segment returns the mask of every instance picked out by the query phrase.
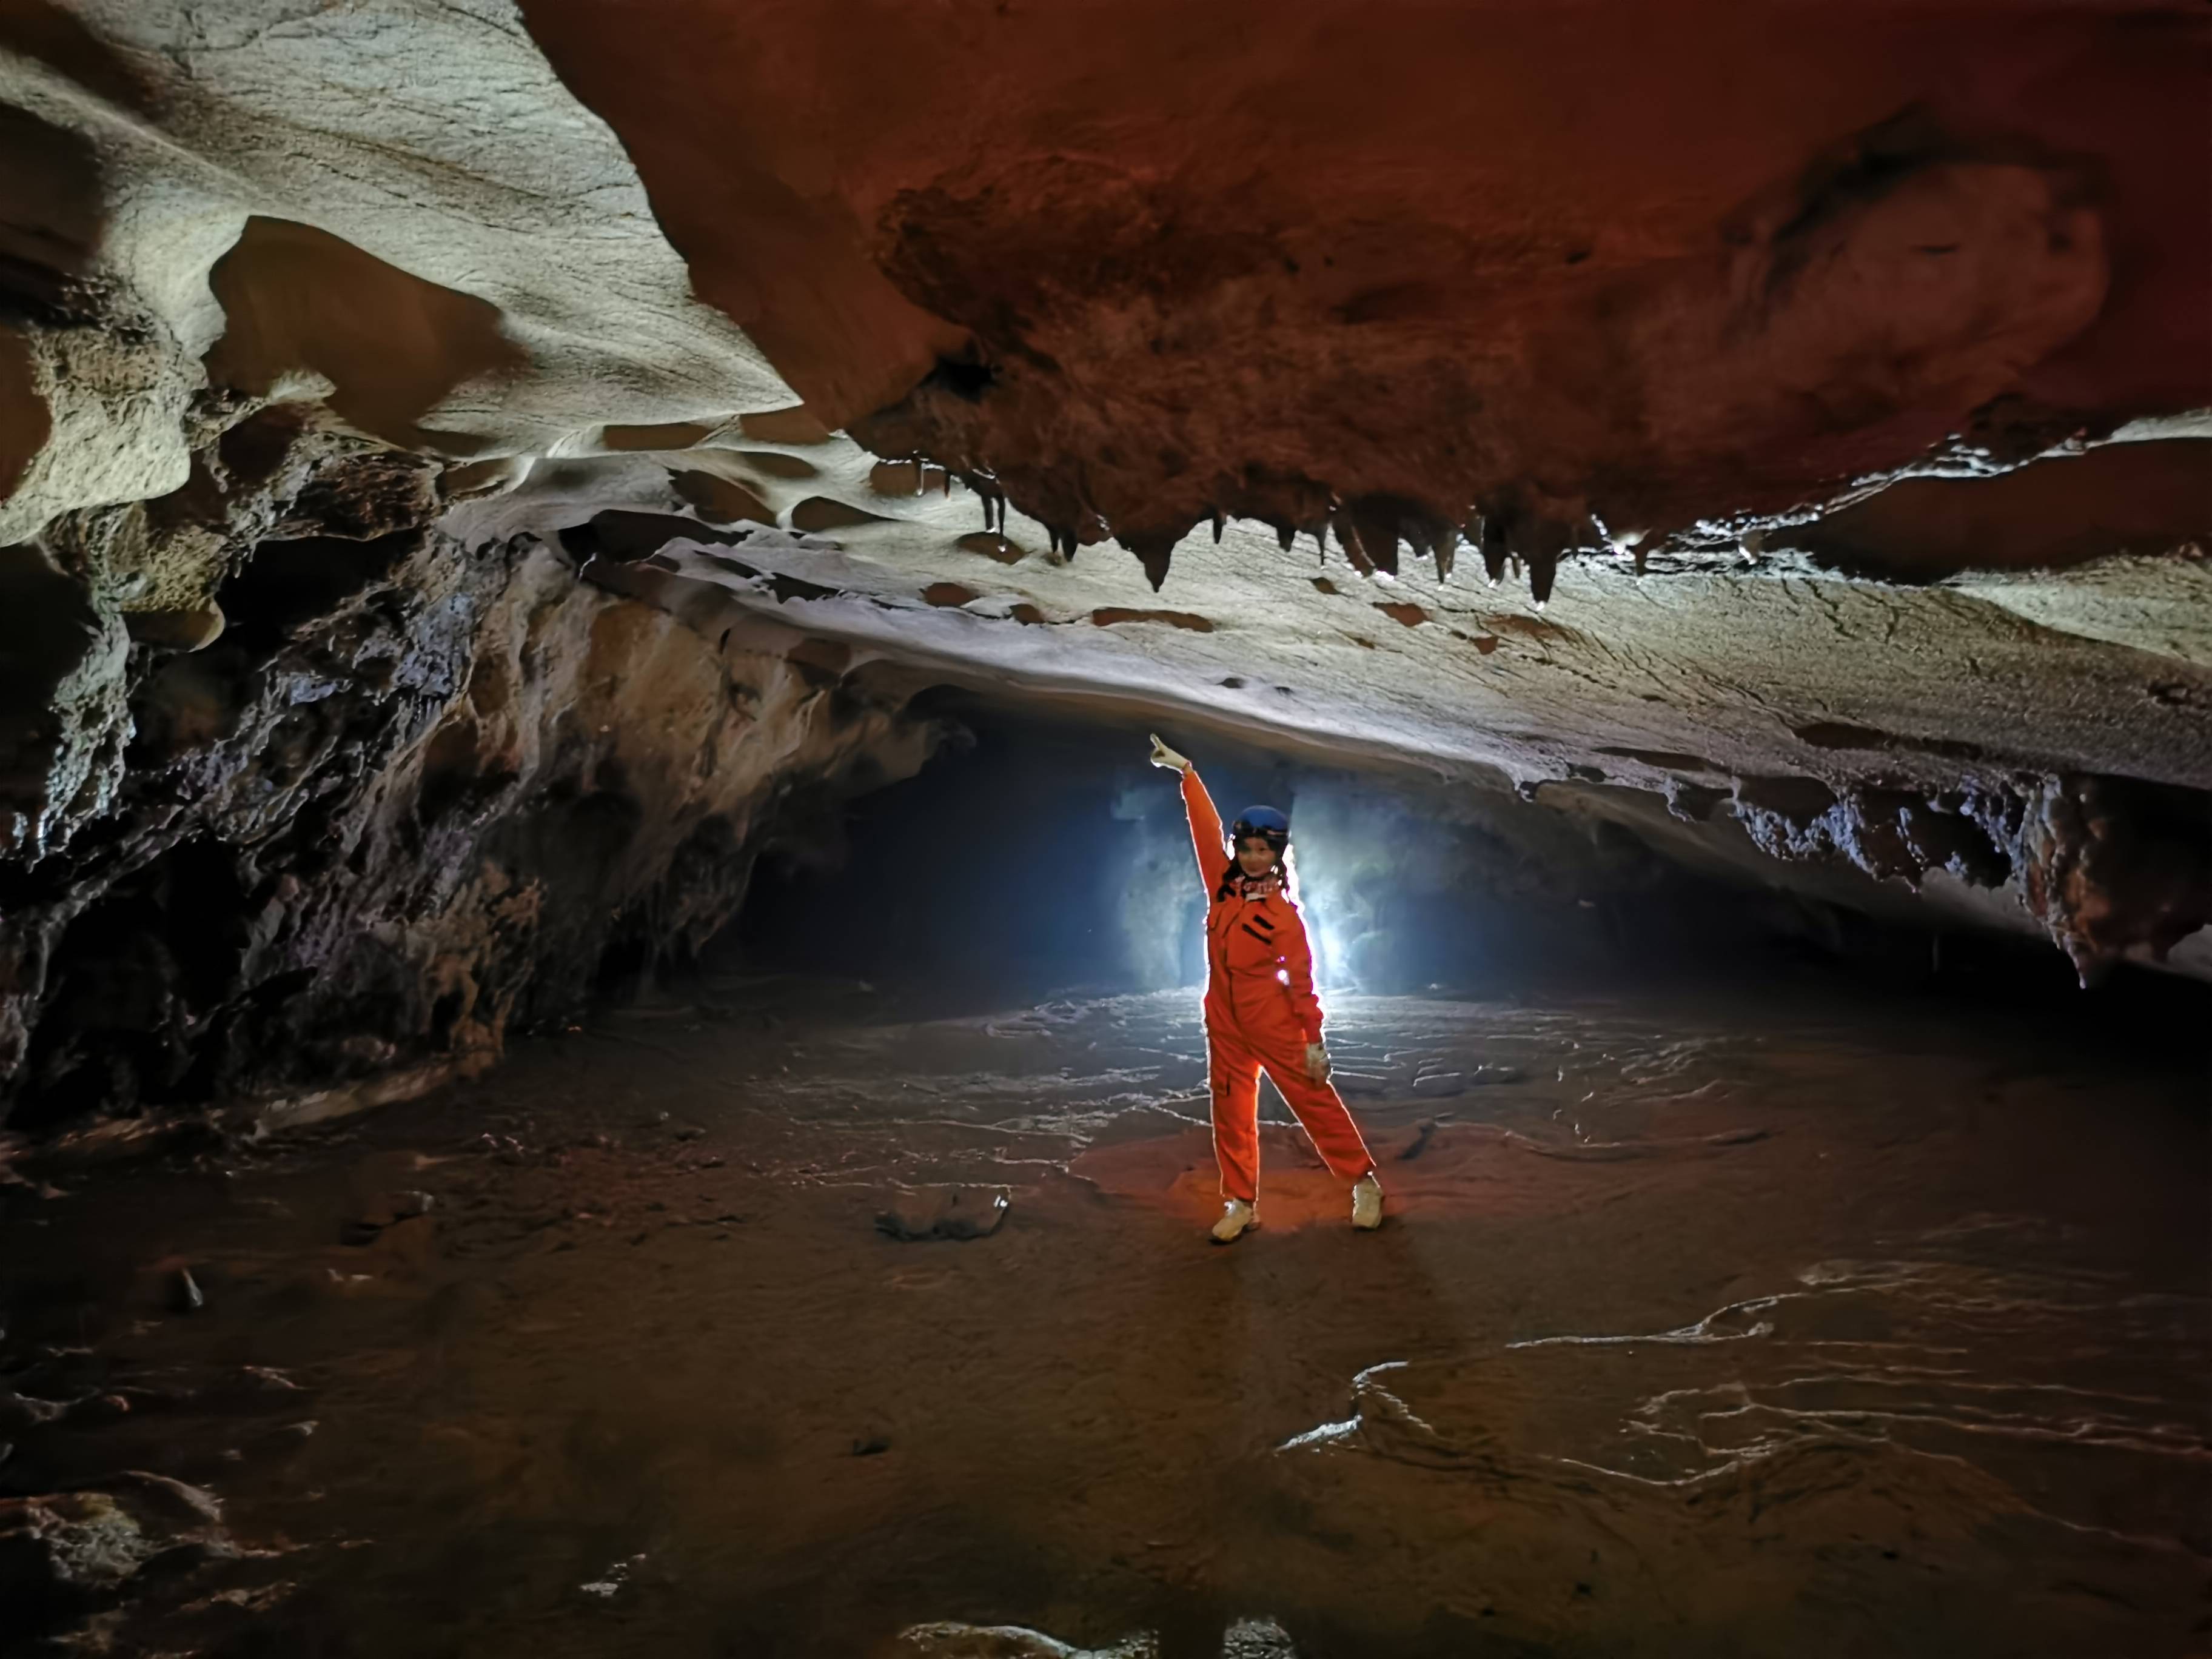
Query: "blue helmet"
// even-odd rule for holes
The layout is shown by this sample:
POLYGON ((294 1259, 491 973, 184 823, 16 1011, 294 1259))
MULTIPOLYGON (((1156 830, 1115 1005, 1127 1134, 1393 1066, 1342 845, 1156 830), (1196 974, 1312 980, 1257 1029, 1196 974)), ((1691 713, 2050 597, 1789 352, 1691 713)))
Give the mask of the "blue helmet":
POLYGON ((1291 824, 1286 815, 1275 808, 1264 805, 1255 805, 1247 808, 1237 819, 1231 828, 1231 842, 1239 848, 1246 839, 1263 839, 1279 855, 1287 848, 1291 824))

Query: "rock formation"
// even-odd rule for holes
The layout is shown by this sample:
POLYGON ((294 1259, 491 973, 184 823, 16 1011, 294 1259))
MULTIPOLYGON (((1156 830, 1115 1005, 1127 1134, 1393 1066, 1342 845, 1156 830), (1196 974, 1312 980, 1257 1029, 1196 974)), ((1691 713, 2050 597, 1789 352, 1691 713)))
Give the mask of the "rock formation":
POLYGON ((1005 3, 604 7, 568 0, 12 0, 0 16, 0 1069, 16 1127, 144 1105, 417 1087, 702 939, 730 914, 778 813, 914 769, 933 738, 902 702, 932 678, 1228 726, 1358 765, 1400 765, 1556 809, 1562 836, 1604 820, 1698 867, 1858 904, 2047 933, 2088 975, 2130 957, 2212 975, 2212 156, 2202 143, 2212 32, 2192 4, 1741 9, 1705 0, 1584 8, 1005 3))

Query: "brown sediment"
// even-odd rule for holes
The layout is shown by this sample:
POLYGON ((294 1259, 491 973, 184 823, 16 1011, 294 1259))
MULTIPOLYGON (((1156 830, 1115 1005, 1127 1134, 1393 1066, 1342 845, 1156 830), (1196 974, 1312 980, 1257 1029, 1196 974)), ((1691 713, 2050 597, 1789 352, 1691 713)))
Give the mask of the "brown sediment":
POLYGON ((699 422, 677 422, 642 425, 610 425, 601 429, 600 441, 609 449, 619 452, 649 452, 681 451, 696 446, 718 428, 699 422))
POLYGON ((974 532, 962 537, 957 544, 963 550, 980 554, 1002 564, 1016 564, 1027 556, 1026 550, 1004 535, 995 532, 974 532))
POLYGON ((829 442, 832 432, 804 405, 772 410, 743 414, 739 418, 739 428, 744 436, 755 441, 786 444, 794 447, 812 447, 829 442))
POLYGON ((1340 1078, 1376 1151, 1389 1211, 1379 1235, 1352 1233, 1344 1191, 1285 1122, 1265 1127, 1260 1229, 1224 1253, 1203 1242, 1218 1194, 1203 1121, 1202 1040, 1192 994, 1084 1000, 981 1016, 910 1017, 852 984, 735 981, 526 1046, 503 1073, 315 1138, 223 1147, 221 1190, 181 1162, 110 1181, 52 1157, 32 1173, 70 1189, 0 1215, 14 1354, 58 1345, 9 1374, 14 1489, 82 1524, 52 1493, 106 1490, 115 1469, 157 1468, 187 1487, 166 1528, 219 1514, 228 1549, 179 1553, 109 1590, 111 1634, 155 1651, 218 1638, 420 1649, 464 1638, 489 1659, 544 1650, 697 1652, 733 1626, 753 1644, 872 1654, 904 1629, 951 1619, 1036 1629, 1096 1650, 1153 1632, 1212 1656, 1236 1620, 1271 1620, 1299 1652, 1407 1659, 1497 1644, 1702 1658, 1747 1631, 1808 1659, 1860 1650, 1841 1603, 1960 1654, 2185 1651, 2208 1558, 2203 1127, 2178 1060, 2114 1071, 2019 1023, 1884 1010, 1623 999, 1596 1007, 1349 997, 1330 1007, 1340 1078), (994 1204, 1011 1201, 987 1228, 885 1231, 878 1217, 994 1204))
POLYGON ((416 421, 459 386, 484 377, 520 374, 527 365, 523 350, 502 334, 498 308, 486 301, 424 281, 313 226, 258 216, 249 219, 236 244, 215 265, 209 280, 225 315, 225 331, 206 358, 210 381, 251 393, 267 393, 289 370, 313 370, 336 384, 329 404, 340 417, 364 433, 410 447, 467 455, 472 447, 458 434, 426 432, 416 421))
POLYGON ((744 485, 714 474, 696 470, 679 470, 672 475, 672 483, 679 495, 711 522, 720 525, 750 522, 774 527, 779 520, 775 511, 744 485))
POLYGON ((802 501, 790 511, 790 523, 793 529, 811 533, 822 533, 886 522, 882 516, 833 498, 813 495, 802 501))
POLYGON ((1172 611, 1133 609, 1123 607, 1103 607, 1091 611, 1091 620, 1096 626, 1107 627, 1140 623, 1154 623, 1198 633, 1212 633, 1216 626, 1211 619, 1195 614, 1172 611))
POLYGON ((818 477, 818 469, 805 459, 774 451, 744 451, 736 453, 736 459, 755 471, 772 478, 788 481, 805 480, 818 477))
POLYGON ((1827 564, 1894 580, 1936 580, 1968 570, 2060 569, 2123 555, 2162 556, 2185 546, 2212 547, 2212 456, 2202 439, 2114 444, 2081 454, 2053 457, 1991 478, 1906 478, 1787 536, 1827 564))

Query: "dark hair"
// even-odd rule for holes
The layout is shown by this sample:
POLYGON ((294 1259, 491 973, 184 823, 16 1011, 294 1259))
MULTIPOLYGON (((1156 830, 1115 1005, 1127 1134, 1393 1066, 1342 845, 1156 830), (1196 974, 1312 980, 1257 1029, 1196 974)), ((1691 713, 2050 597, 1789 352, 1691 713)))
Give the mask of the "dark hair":
MULTIPOLYGON (((1291 848, 1287 843, 1276 855, 1276 869, 1282 878, 1284 896, 1291 903, 1297 902, 1297 874, 1291 848)), ((1238 860, 1233 852, 1216 886, 1214 898, 1218 901, 1231 896, 1242 871, 1238 860)))

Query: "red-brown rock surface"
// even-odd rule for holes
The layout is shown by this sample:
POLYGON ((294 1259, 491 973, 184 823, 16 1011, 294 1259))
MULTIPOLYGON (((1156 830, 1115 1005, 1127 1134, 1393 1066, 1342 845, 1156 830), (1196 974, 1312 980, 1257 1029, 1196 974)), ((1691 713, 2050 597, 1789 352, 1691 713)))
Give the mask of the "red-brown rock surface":
POLYGON ((1620 533, 1812 501, 1964 433, 2006 450, 2212 403, 2212 173, 2201 141, 2209 40, 2194 7, 1882 3, 1827 9, 1693 1, 1570 6, 1233 3, 726 5, 681 0, 615 11, 575 0, 525 0, 524 15, 563 78, 621 135, 702 295, 734 317, 830 424, 871 415, 869 441, 994 471, 1017 506, 1080 540, 1168 541, 1217 509, 1302 528, 1339 516, 1378 565, 1477 518, 1540 565, 1589 538, 1587 511, 1620 533))

